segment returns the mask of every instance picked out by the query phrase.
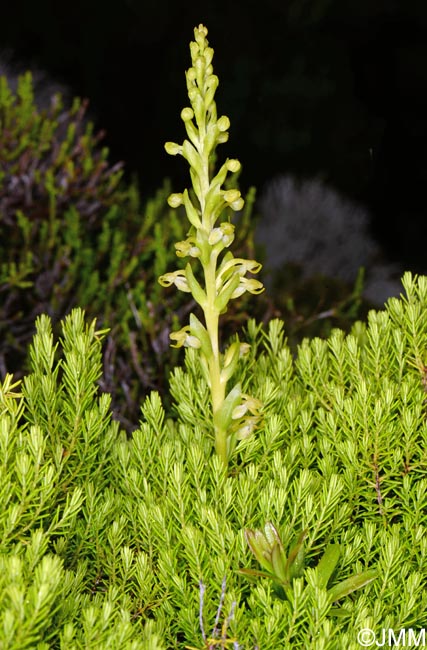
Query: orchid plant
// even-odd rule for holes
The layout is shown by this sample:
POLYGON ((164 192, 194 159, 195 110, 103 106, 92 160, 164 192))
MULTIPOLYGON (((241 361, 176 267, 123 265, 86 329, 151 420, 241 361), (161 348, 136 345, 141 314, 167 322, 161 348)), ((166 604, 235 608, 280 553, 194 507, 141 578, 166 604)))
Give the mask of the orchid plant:
MULTIPOLYGON (((281 599, 292 598, 291 591, 291 583, 295 579, 303 576, 306 569, 304 543, 307 531, 303 531, 296 542, 287 553, 277 530, 271 522, 267 522, 262 530, 245 529, 245 536, 249 547, 261 566, 263 570, 240 569, 239 573, 251 576, 270 578, 273 582, 275 592, 281 599)), ((316 567, 315 574, 315 581, 318 587, 327 590, 327 598, 332 605, 331 614, 341 616, 346 614, 346 610, 334 605, 336 601, 369 584, 378 577, 378 572, 374 569, 370 569, 351 576, 331 586, 329 584, 336 571, 341 553, 341 548, 339 544, 329 544, 325 550, 316 567)))
POLYGON ((238 441, 251 435, 259 421, 261 404, 259 400, 243 393, 241 384, 237 383, 229 390, 228 383, 236 370, 240 357, 248 351, 248 345, 240 342, 238 338, 222 353, 219 338, 219 316, 226 312, 229 301, 238 297, 247 291, 253 294, 261 293, 265 287, 258 280, 246 277, 246 273, 257 274, 262 267, 257 261, 234 257, 229 248, 233 242, 235 226, 229 219, 221 221, 225 208, 229 207, 234 211, 240 211, 245 203, 239 190, 222 188, 228 175, 241 169, 237 159, 227 159, 216 174, 212 172, 216 147, 228 140, 229 118, 225 116, 218 117, 214 98, 219 78, 213 74, 212 60, 214 52, 208 44, 206 26, 200 25, 194 29, 195 41, 190 43, 192 65, 186 73, 187 88, 191 107, 184 108, 181 113, 188 138, 181 144, 166 142, 165 149, 171 155, 181 155, 189 162, 192 189, 172 194, 167 201, 171 207, 184 206, 190 225, 188 238, 175 244, 177 257, 190 258, 185 268, 164 274, 158 280, 165 287, 175 285, 179 290, 190 293, 201 308, 204 316, 204 323, 194 314, 190 315, 189 324, 170 335, 174 347, 187 347, 199 349, 202 370, 210 390, 216 451, 226 467, 238 441), (192 269, 196 259, 200 263, 202 274, 192 269))

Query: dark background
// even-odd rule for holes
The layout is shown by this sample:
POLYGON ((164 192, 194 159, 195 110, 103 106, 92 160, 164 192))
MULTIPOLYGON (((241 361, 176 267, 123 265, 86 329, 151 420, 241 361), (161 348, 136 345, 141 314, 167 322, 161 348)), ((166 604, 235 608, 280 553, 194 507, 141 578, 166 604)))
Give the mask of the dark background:
POLYGON ((70 85, 74 94, 89 97, 97 125, 106 129, 112 160, 124 159, 129 175, 137 172, 143 196, 152 194, 166 176, 171 178, 177 191, 188 183, 184 161, 165 155, 162 144, 167 140, 183 141, 184 129, 178 113, 187 104, 184 71, 190 64, 188 44, 193 37, 193 27, 201 22, 208 26, 210 43, 215 51, 214 68, 219 77, 218 110, 231 118, 231 138, 221 154, 239 158, 243 164, 242 186, 256 185, 261 191, 264 183, 279 173, 320 176, 339 190, 368 206, 373 216, 373 231, 391 257, 414 271, 427 272, 425 249, 427 230, 425 199, 427 184, 427 7, 426 1, 363 0, 209 1, 202 4, 153 0, 75 0, 66 3, 53 0, 2 2, 0 48, 10 48, 24 64, 38 64, 57 80, 70 85))

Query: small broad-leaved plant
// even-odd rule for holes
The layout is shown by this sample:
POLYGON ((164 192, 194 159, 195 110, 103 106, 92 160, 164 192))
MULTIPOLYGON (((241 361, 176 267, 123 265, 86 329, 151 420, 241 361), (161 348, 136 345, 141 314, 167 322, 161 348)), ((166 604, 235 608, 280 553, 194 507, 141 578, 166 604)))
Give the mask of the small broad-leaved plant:
MULTIPOLYGON (((267 522, 264 527, 264 531, 246 529, 245 534, 247 542, 252 552, 264 570, 240 569, 238 572, 246 575, 270 578, 273 582, 276 594, 282 599, 287 599, 290 586, 293 580, 303 576, 305 569, 305 559, 304 540, 307 533, 303 531, 296 542, 287 553, 277 530, 271 522, 267 522)), ((341 547, 337 544, 329 544, 320 559, 315 569, 314 582, 319 589, 327 589, 328 600, 332 604, 373 581, 377 576, 377 571, 372 569, 359 573, 341 581, 328 588, 329 583, 336 569, 341 553, 341 547)), ((337 607, 331 607, 331 615, 345 615, 347 610, 337 607)))
POLYGON ((192 65, 186 73, 188 95, 191 105, 182 110, 181 115, 188 137, 181 145, 171 142, 166 142, 165 149, 171 155, 181 155, 189 162, 192 190, 169 196, 169 205, 173 207, 184 205, 187 217, 191 225, 188 238, 175 244, 177 256, 190 258, 185 268, 164 274, 159 279, 160 284, 166 287, 174 285, 181 291, 190 293, 203 310, 204 324, 192 313, 188 325, 170 335, 174 347, 190 347, 199 349, 202 370, 211 392, 213 423, 216 451, 226 466, 238 441, 249 436, 259 422, 261 403, 256 399, 243 393, 241 383, 236 383, 230 390, 227 386, 237 367, 239 359, 249 348, 236 339, 222 354, 219 339, 219 317, 226 311, 229 301, 247 292, 259 294, 265 287, 257 280, 246 277, 247 273, 257 274, 262 266, 254 260, 235 258, 229 248, 234 239, 234 225, 228 219, 218 223, 227 207, 235 211, 240 211, 245 203, 238 189, 226 189, 222 187, 229 173, 237 172, 241 166, 238 160, 227 159, 215 176, 212 172, 216 146, 227 141, 230 122, 227 116, 218 117, 214 98, 219 78, 212 72, 213 49, 208 46, 206 26, 200 25, 194 30, 195 41, 190 44, 192 65), (202 279, 198 280, 192 266, 198 260, 202 279))

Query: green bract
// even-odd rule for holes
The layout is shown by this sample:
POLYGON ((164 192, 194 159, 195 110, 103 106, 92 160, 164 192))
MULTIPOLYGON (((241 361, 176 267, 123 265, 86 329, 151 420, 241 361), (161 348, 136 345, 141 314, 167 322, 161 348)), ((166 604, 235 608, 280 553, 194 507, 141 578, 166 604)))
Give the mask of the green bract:
POLYGON ((208 46, 206 26, 200 25, 194 30, 195 40, 190 45, 192 64, 186 75, 188 95, 192 107, 183 108, 181 115, 189 139, 181 145, 171 142, 166 143, 165 148, 170 155, 181 155, 189 162, 192 190, 170 195, 168 202, 171 207, 184 206, 191 226, 188 238, 175 244, 177 257, 199 259, 204 280, 198 280, 189 261, 185 269, 163 274, 159 279, 161 285, 168 287, 173 284, 181 291, 190 292, 204 312, 204 325, 196 317, 190 318, 190 325, 170 335, 175 347, 186 346, 200 349, 201 361, 210 390, 216 451, 226 466, 235 448, 237 440, 247 438, 255 428, 259 420, 260 402, 242 394, 239 383, 227 392, 227 383, 237 368, 239 341, 233 344, 223 355, 220 350, 218 332, 219 316, 226 311, 229 301, 247 292, 255 294, 263 292, 263 283, 246 277, 246 273, 257 274, 262 266, 254 260, 235 258, 231 252, 223 253, 234 241, 234 225, 228 221, 218 223, 226 207, 239 212, 245 203, 238 189, 222 189, 229 172, 234 173, 240 169, 239 160, 227 159, 216 175, 212 175, 213 159, 217 145, 227 141, 230 122, 227 116, 218 117, 214 97, 218 82, 212 68, 213 50, 208 46))

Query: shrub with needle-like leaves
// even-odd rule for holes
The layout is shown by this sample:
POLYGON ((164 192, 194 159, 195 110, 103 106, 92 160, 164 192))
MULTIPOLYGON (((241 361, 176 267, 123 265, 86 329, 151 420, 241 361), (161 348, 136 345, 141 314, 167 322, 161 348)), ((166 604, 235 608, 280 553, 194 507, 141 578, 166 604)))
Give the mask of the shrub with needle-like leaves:
POLYGON ((357 631, 364 628, 426 628, 427 530, 426 324, 427 278, 403 278, 407 298, 390 301, 384 312, 371 312, 367 325, 358 324, 349 337, 337 329, 328 340, 305 341, 293 361, 280 321, 272 321, 265 331, 251 321, 248 331, 251 353, 241 361, 236 374, 248 392, 256 391, 266 406, 257 434, 241 442, 239 465, 229 474, 204 433, 205 395, 200 393, 200 357, 193 348, 186 351, 186 369, 176 369, 171 386, 177 409, 176 419, 169 419, 156 392, 143 404, 140 428, 129 438, 112 422, 108 396, 99 396, 96 383, 101 373, 101 334, 94 323, 86 325, 81 312, 74 312, 63 325, 62 340, 55 342, 48 317, 39 319, 31 355, 32 372, 18 385, 9 377, 0 386, 0 490, 3 506, 0 515, 0 646, 8 650, 31 648, 147 650, 211 646, 252 650, 324 648, 358 650, 357 631), (304 560, 286 588, 286 600, 278 597, 271 577, 254 576, 256 585, 239 571, 260 569, 245 541, 245 530, 258 531, 273 520, 283 548, 291 548, 297 531, 305 530, 304 560), (358 574, 375 569, 375 581, 339 599, 340 617, 331 599, 358 574), (319 563, 332 545, 336 572, 319 563), (222 612, 217 624, 218 602, 222 612))
POLYGON ((287 344, 282 321, 272 320, 266 329, 252 321, 247 324, 248 353, 238 360, 233 374, 245 395, 255 394, 264 405, 256 436, 242 438, 233 466, 228 468, 205 434, 212 415, 205 409, 210 390, 201 348, 187 347, 184 368, 176 368, 169 383, 176 414, 170 418, 158 393, 152 392, 142 405, 140 427, 129 436, 112 420, 110 396, 100 393, 102 329, 76 309, 62 322, 62 337, 55 341, 49 316, 40 316, 30 354, 31 368, 20 383, 8 374, 0 386, 0 647, 5 650, 177 650, 184 647, 244 650, 360 650, 356 634, 367 627, 379 635, 382 629, 422 631, 427 625, 427 433, 426 416, 427 368, 427 277, 403 276, 406 297, 390 300, 383 312, 370 312, 367 324, 357 323, 349 336, 337 329, 326 339, 304 340, 294 358, 287 344), (261 575, 245 540, 244 532, 267 575, 261 575), (296 531, 303 530, 305 538, 292 547, 296 531), (251 573, 257 580, 254 586, 246 579, 251 573))

